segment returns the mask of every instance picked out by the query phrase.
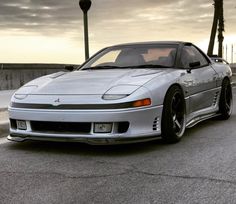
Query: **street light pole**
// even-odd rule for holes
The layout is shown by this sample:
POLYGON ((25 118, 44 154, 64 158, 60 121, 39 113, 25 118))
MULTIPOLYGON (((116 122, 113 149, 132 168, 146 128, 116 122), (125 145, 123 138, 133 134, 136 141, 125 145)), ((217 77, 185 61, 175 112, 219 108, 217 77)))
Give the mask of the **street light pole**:
POLYGON ((92 2, 91 4, 91 0, 80 0, 79 3, 80 7, 83 12, 84 26, 84 37, 85 53, 85 59, 86 61, 89 57, 89 47, 88 30, 88 16, 87 14, 89 9, 90 9, 92 2))

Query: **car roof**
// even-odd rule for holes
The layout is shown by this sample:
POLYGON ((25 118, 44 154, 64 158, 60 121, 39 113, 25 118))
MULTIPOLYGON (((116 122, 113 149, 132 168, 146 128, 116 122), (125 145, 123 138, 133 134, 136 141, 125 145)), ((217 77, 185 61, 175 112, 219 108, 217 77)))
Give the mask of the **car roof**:
POLYGON ((193 44, 189 42, 179 41, 148 41, 146 42, 139 42, 127 43, 119 44, 111 46, 111 47, 116 46, 126 46, 139 45, 143 45, 158 44, 173 44, 177 45, 184 44, 193 44))

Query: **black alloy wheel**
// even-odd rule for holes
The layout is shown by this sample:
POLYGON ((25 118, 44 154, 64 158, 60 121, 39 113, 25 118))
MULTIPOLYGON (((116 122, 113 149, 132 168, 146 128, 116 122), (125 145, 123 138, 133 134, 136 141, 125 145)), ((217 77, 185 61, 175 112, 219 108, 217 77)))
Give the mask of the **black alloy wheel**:
POLYGON ((222 83, 221 94, 220 96, 219 107, 220 118, 224 120, 228 119, 230 116, 232 112, 233 103, 232 94, 232 88, 229 80, 228 79, 224 79, 222 83))
POLYGON ((166 142, 171 143, 175 143, 179 141, 183 135, 185 130, 185 115, 186 117, 185 110, 185 104, 184 97, 182 91, 178 86, 174 85, 169 89, 165 98, 162 117, 162 137, 166 142))

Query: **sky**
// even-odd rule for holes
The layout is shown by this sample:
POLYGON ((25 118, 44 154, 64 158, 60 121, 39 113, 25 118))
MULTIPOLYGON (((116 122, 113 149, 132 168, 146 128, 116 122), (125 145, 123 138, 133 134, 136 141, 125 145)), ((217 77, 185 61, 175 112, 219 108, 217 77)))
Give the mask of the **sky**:
MULTIPOLYGON (((89 21, 89 29, 90 55, 107 46, 121 43, 147 41, 172 40, 191 41, 206 52, 207 50, 213 17, 214 8, 212 4, 212 0, 128 0, 92 0, 92 6, 88 13, 89 21)), ((79 0, 0 0, 0 42, 1 48, 0 63, 56 63, 79 64, 84 61, 84 53, 83 16, 79 6, 79 0)), ((235 47, 234 50, 234 57, 236 62, 236 0, 224 0, 225 29, 225 45, 228 49, 227 57, 230 62, 231 51, 232 43, 235 47)))

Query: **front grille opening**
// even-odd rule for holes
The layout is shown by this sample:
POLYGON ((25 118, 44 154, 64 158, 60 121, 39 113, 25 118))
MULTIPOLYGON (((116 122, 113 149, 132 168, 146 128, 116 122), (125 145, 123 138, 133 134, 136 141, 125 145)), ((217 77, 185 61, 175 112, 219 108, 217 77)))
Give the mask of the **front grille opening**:
POLYGON ((119 122, 118 125, 118 133, 126 133, 128 130, 129 126, 129 122, 119 122))
POLYGON ((91 132, 91 123, 87 123, 71 122, 54 122, 36 121, 31 121, 31 129, 34 131, 39 132, 58 133, 82 133, 82 134, 91 132))
POLYGON ((10 119, 10 124, 11 128, 16 130, 17 128, 17 124, 15 119, 10 119))

